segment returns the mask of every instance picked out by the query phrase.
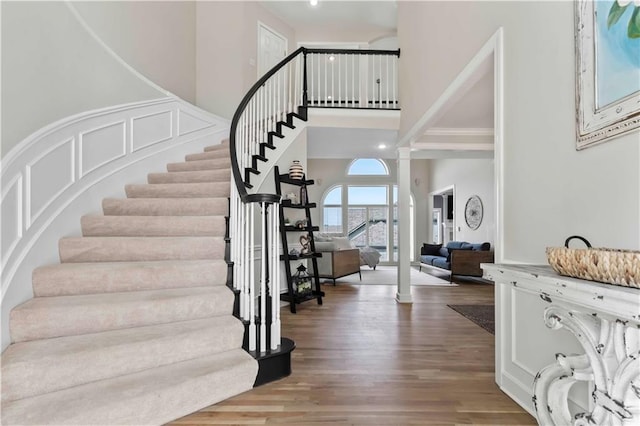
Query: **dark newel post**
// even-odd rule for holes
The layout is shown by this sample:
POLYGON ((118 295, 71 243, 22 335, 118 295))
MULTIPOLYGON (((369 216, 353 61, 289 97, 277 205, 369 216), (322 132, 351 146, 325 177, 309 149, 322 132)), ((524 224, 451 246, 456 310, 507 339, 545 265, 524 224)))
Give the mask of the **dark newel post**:
POLYGON ((303 52, 303 106, 307 107, 308 103, 308 95, 307 90, 308 92, 307 79, 307 51, 303 52))

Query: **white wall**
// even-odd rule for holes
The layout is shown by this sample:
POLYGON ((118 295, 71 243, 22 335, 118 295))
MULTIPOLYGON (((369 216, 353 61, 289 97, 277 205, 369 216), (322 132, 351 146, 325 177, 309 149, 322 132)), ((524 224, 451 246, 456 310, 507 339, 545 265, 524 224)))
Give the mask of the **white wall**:
POLYGON ((299 29, 296 33, 297 37, 300 42, 337 43, 353 43, 366 45, 371 41, 387 36, 395 35, 386 29, 373 29, 369 26, 361 27, 351 24, 346 25, 342 23, 334 24, 328 24, 324 23, 321 25, 310 25, 299 29))
POLYGON ((296 49, 295 34, 293 29, 273 15, 256 2, 196 2, 196 104, 211 112, 230 119, 244 95, 257 80, 257 30, 259 20, 281 34, 288 39, 289 52, 296 49))
MULTIPOLYGON (((440 159, 438 160, 429 160, 429 181, 430 193, 455 185, 454 215, 455 239, 461 241, 465 241, 473 243, 490 242, 493 250, 495 225, 494 180, 494 160, 482 159, 440 159), (482 201, 484 213, 480 227, 476 230, 472 230, 467 226, 464 215, 466 202, 473 195, 478 195, 482 201)), ((429 229, 429 241, 432 241, 431 229, 429 229)), ((432 199, 429 199, 429 210, 431 210, 432 199)))
POLYGON ((580 152, 575 151, 575 109, 574 2, 398 2, 398 34, 402 55, 400 63, 400 91, 403 101, 401 137, 431 105, 482 46, 500 26, 504 27, 505 116, 504 183, 504 254, 506 259, 519 262, 546 263, 545 247, 561 245, 567 236, 575 234, 583 235, 598 246, 639 249, 640 245, 640 139, 637 132, 580 152))
POLYGON ((195 103, 195 34, 196 30, 195 1, 96 1, 88 2, 73 2, 74 6, 97 35, 125 61, 139 72, 163 88, 192 103, 195 103))
POLYGON ((60 119, 80 112, 108 106, 163 97, 164 93, 157 90, 140 79, 109 55, 99 43, 91 38, 64 2, 1 2, 2 57, 2 156, 27 136, 46 125, 60 119))
MULTIPOLYGON (((314 225, 321 225, 321 204, 322 198, 329 189, 335 185, 344 183, 357 184, 397 184, 397 160, 384 160, 389 169, 389 176, 346 176, 347 169, 352 160, 348 159, 308 159, 308 177, 315 180, 316 184, 308 188, 309 200, 318 203, 318 208, 314 210, 312 218, 314 225)), ((429 177, 426 160, 411 160, 411 174, 412 178, 411 191, 414 198, 415 220, 416 227, 415 232, 415 241, 416 257, 423 242, 427 242, 427 236, 430 214, 427 214, 427 205, 429 185, 429 177), (416 178, 419 183, 416 185, 416 178)))

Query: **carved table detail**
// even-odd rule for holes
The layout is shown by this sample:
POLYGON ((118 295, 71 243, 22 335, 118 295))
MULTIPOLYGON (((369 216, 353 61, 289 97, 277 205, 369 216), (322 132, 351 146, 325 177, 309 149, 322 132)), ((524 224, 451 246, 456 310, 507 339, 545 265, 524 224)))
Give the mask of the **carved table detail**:
MULTIPOLYGON (((538 317, 551 331, 565 329, 576 339, 580 347, 579 354, 556 353, 555 362, 543 368, 536 374, 529 394, 533 403, 533 410, 540 425, 549 426, 581 426, 594 425, 623 426, 640 425, 640 290, 560 276, 547 266, 483 264, 484 277, 496 283, 496 310, 502 313, 502 321, 537 321, 535 315, 523 316, 517 312, 508 310, 510 305, 499 306, 519 292, 538 296, 544 303, 539 312, 544 309, 543 318, 538 317), (569 393, 577 383, 586 383, 590 393, 588 407, 576 410, 576 405, 570 402, 569 393)), ((496 357, 502 360, 496 366, 496 382, 510 394, 516 394, 513 387, 507 389, 502 383, 513 369, 510 334, 496 332, 496 357)), ((540 361, 543 353, 549 354, 554 346, 540 346, 540 361)), ((568 334, 558 334, 559 339, 569 338, 568 334)), ((521 396, 518 402, 523 406, 525 401, 521 396)))
POLYGON ((556 363, 543 369, 538 373, 534 382, 534 393, 533 400, 539 423, 545 425, 611 425, 640 424, 640 330, 637 322, 633 323, 619 319, 605 318, 597 314, 589 314, 566 309, 553 305, 545 309, 544 318, 546 326, 557 331, 563 327, 574 335, 585 351, 585 355, 572 355, 556 354, 556 363), (586 381, 593 385, 592 400, 593 409, 587 413, 580 413, 573 419, 570 413, 568 403, 568 394, 572 386, 579 381, 586 381))

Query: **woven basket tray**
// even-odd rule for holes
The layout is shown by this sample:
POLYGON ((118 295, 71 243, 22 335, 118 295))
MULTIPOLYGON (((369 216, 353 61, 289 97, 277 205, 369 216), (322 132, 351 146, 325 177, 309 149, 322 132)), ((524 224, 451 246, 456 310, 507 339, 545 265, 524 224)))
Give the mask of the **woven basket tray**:
POLYGON ((547 247, 546 252, 549 263, 555 271, 561 275, 629 287, 640 288, 640 251, 600 248, 592 248, 590 243, 584 238, 577 236, 571 236, 565 242, 565 247, 547 247), (568 248, 571 239, 581 239, 589 248, 580 249, 568 248))

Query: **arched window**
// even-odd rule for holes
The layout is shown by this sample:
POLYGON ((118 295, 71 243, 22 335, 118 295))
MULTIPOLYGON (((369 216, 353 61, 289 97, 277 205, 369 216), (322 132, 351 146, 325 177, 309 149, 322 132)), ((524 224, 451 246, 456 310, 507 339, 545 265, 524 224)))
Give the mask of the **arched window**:
POLYGON ((389 175, 388 169, 386 165, 383 161, 379 159, 367 158, 361 158, 353 161, 348 168, 347 175, 353 176, 356 175, 389 175))
POLYGON ((322 202, 323 213, 322 226, 322 233, 337 233, 342 234, 343 230, 342 225, 342 185, 334 187, 327 192, 322 202))
MULTIPOLYGON (((389 171, 384 161, 377 159, 365 159, 355 159, 350 165, 343 182, 328 189, 322 199, 321 210, 321 232, 329 234, 336 234, 347 236, 356 247, 371 247, 381 252, 381 262, 396 262, 398 258, 398 238, 397 187, 389 175, 389 171), (357 176, 376 176, 382 176, 373 182, 364 182, 357 176)), ((411 260, 413 260, 415 243, 414 200, 411 195, 410 216, 411 240, 411 260)))

